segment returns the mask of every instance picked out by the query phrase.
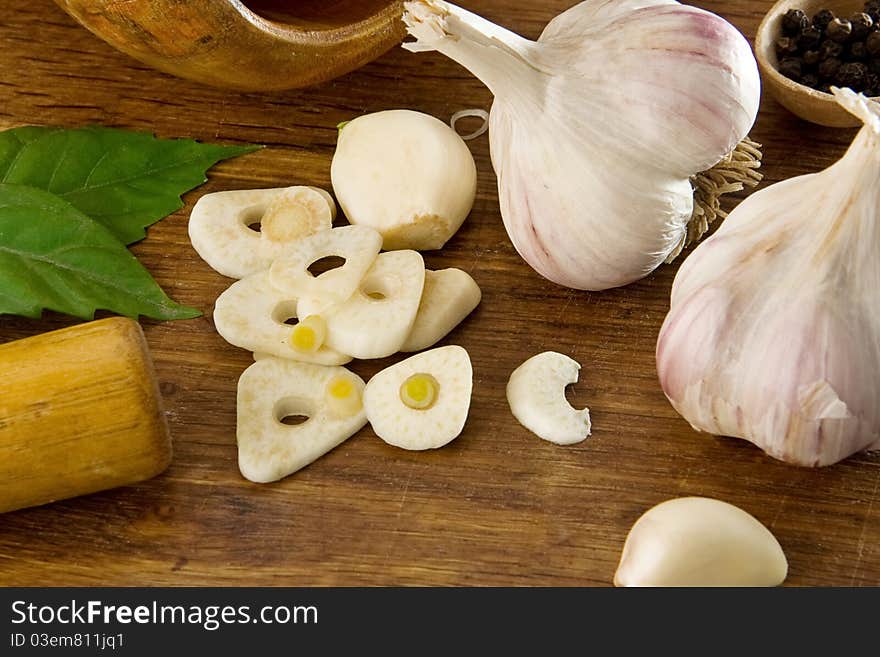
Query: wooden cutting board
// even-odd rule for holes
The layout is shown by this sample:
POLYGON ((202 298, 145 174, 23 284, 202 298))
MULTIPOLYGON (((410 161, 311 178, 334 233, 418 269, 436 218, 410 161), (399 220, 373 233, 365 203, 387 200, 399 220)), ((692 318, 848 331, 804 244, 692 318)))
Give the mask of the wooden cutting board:
MULTIPOLYGON (((486 137, 470 142, 479 172, 477 200, 471 216, 443 251, 425 254, 429 268, 460 267, 472 274, 484 291, 481 307, 445 341, 467 347, 476 371, 473 402, 466 430, 453 444, 431 453, 411 453, 387 446, 367 428, 303 471, 274 485, 253 485, 238 474, 234 431, 236 378, 251 362, 250 354, 226 344, 212 328, 212 302, 230 282, 207 267, 189 246, 186 228, 189 211, 201 194, 220 190, 306 184, 327 187, 338 123, 366 112, 405 107, 446 118, 459 109, 490 106, 489 91, 456 64, 434 53, 417 56, 398 48, 352 75, 309 89, 270 94, 225 92, 158 73, 117 52, 80 27, 48 0, 34 0, 6 13, 0 27, 0 126, 103 124, 222 143, 262 142, 267 149, 217 166, 206 185, 185 196, 185 208, 153 227, 134 251, 173 299, 202 308, 206 316, 189 322, 142 322, 154 357, 176 451, 167 473, 143 484, 0 516, 0 585, 432 585, 609 585, 629 526, 649 507, 672 496, 699 495, 721 498, 752 513, 775 533, 790 559, 790 585, 879 585, 880 577, 880 458, 862 455, 823 470, 801 469, 776 462, 745 442, 694 433, 665 400, 655 376, 654 348, 676 266, 666 266, 637 284, 600 294, 563 289, 540 278, 515 253, 503 229, 486 137), (569 398, 592 409, 593 436, 577 446, 559 447, 541 441, 517 424, 505 403, 505 385, 510 372, 526 358, 545 349, 565 352, 583 364, 582 379, 569 398)), ((799 121, 767 97, 752 136, 764 144, 765 184, 826 167, 843 153, 854 131, 821 129, 799 121)), ((463 4, 532 38, 571 1, 480 0, 463 4)), ((701 1, 697 3, 724 16, 751 38, 770 0, 701 1)), ((0 342, 72 325, 74 321, 49 313, 39 321, 0 316, 0 342)), ((400 357, 352 365, 365 379, 400 357)))

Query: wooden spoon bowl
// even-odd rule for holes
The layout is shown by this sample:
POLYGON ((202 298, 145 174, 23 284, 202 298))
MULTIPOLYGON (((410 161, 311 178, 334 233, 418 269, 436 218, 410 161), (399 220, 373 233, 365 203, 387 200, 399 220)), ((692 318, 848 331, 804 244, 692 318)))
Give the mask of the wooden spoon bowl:
POLYGON ((374 59, 402 40, 406 30, 401 20, 403 0, 212 0, 208 2, 181 2, 177 0, 55 0, 58 5, 91 31, 114 47, 147 64, 170 74, 216 86, 248 91, 285 89, 310 85, 342 75, 374 59))
POLYGON ((863 9, 864 4, 863 0, 780 0, 771 8, 762 21, 757 32, 755 42, 755 51, 765 88, 781 105, 802 119, 825 126, 834 127, 855 127, 861 125, 859 120, 837 104, 832 94, 821 92, 795 82, 784 76, 777 70, 778 64, 775 48, 775 41, 781 34, 781 22, 784 15, 789 9, 802 9, 810 18, 821 9, 829 9, 839 16, 848 16, 863 9))

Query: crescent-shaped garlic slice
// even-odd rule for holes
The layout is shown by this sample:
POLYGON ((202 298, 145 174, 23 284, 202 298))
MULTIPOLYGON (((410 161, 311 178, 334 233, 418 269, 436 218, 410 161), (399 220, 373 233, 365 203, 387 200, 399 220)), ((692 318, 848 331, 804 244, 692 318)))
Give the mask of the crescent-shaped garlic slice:
POLYGON ((349 225, 315 233, 300 240, 291 246, 283 257, 275 261, 269 269, 269 279, 272 285, 285 293, 302 300, 309 299, 316 311, 346 301, 356 290, 381 249, 382 238, 379 233, 369 227, 349 225), (309 270, 310 266, 321 259, 334 256, 344 258, 344 264, 314 276, 309 270))
POLYGON ((325 190, 303 186, 285 188, 229 191, 207 194, 201 197, 193 208, 188 225, 189 236, 195 250, 206 263, 221 274, 234 278, 242 278, 268 268, 274 260, 286 254, 291 244, 313 233, 330 229, 337 209, 331 197, 325 190), (249 228, 255 224, 260 224, 260 231, 249 228))
POLYGON ((685 497, 666 501, 651 508, 640 517, 629 532, 614 579, 615 586, 693 586, 698 587, 719 586, 726 587, 739 586, 756 587, 777 586, 786 579, 788 567, 786 557, 778 541, 768 529, 752 516, 736 506, 714 499, 699 497, 685 497))
POLYGON ((314 340, 305 348, 301 348, 310 326, 301 322, 294 327, 286 322, 297 317, 297 300, 270 285, 268 271, 264 271, 236 281, 216 299, 213 317, 216 330, 226 341, 235 346, 272 356, 324 365, 339 365, 349 362, 353 357, 338 352, 324 344, 322 340, 314 340))
POLYGON ((258 483, 272 482, 292 474, 345 441, 367 423, 362 403, 364 383, 360 377, 342 367, 330 367, 275 358, 265 358, 254 363, 239 377, 237 398, 237 439, 240 471, 245 478, 258 483), (308 419, 298 424, 285 424, 284 420, 296 416, 308 419))
POLYGON ((320 317, 327 323, 326 344, 331 348, 360 359, 384 358, 398 352, 412 329, 418 310, 425 280, 425 269, 422 257, 416 250, 399 250, 379 254, 353 294, 342 304, 326 307, 320 298, 303 298, 297 306, 301 315, 320 317))
POLYGON ((513 371, 507 385, 507 398, 512 413, 521 424, 541 438, 560 445, 574 444, 585 439, 591 432, 589 409, 576 410, 567 402, 565 395, 565 386, 577 382, 580 365, 568 356, 555 352, 544 352, 530 358, 513 371))
POLYGON ((364 391, 364 408, 375 433, 387 443, 407 450, 422 450, 438 448, 450 442, 461 433, 468 415, 472 389, 472 366, 467 351, 460 346, 450 345, 419 353, 381 371, 370 379, 364 391))
POLYGON ((406 352, 420 351, 433 345, 444 337, 477 307, 481 299, 481 290, 470 275, 460 269, 451 268, 437 271, 426 270, 424 288, 415 321, 409 335, 400 350, 406 352))

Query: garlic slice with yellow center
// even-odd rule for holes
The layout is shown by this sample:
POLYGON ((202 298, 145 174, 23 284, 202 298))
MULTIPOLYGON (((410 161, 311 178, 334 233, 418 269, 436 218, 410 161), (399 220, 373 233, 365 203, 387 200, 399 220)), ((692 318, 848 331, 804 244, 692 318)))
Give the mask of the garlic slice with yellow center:
POLYGON ((443 338, 477 307, 481 299, 481 290, 470 275, 460 269, 451 268, 437 271, 427 270, 425 274, 424 287, 416 318, 409 335, 400 350, 406 352, 419 351, 431 346, 443 338))
POLYGON ((349 362, 352 358, 325 345, 326 329, 321 320, 313 319, 292 325, 288 322, 297 318, 297 300, 270 285, 268 270, 236 281, 216 299, 213 317, 216 330, 227 342, 241 348, 277 357, 325 365, 339 365, 349 362))
POLYGON ((699 497, 686 497, 666 501, 651 508, 638 519, 628 534, 614 579, 615 586, 652 587, 767 587, 780 585, 787 576, 788 565, 783 550, 772 533, 752 516, 736 506, 714 499, 699 497))
POLYGON ((356 291, 343 303, 327 307, 325 300, 318 298, 304 298, 297 304, 300 314, 320 316, 327 324, 326 343, 328 347, 360 359, 383 358, 398 352, 412 329, 417 314, 425 280, 424 263, 420 253, 410 250, 383 252, 377 257, 356 291))
POLYGON ((204 261, 221 274, 234 278, 242 278, 268 268, 274 260, 287 252, 291 244, 313 233, 330 229, 336 210, 333 200, 326 191, 311 187, 298 186, 286 188, 230 191, 207 194, 201 197, 193 208, 189 221, 188 230, 193 247, 204 261), (259 232, 249 226, 260 225, 259 232))
POLYGON ((241 376, 238 383, 237 406, 237 437, 240 471, 245 478, 258 483, 272 482, 287 476, 307 465, 345 441, 366 424, 366 417, 361 400, 365 384, 361 378, 342 367, 329 367, 274 358, 265 358, 254 363, 241 376), (303 420, 295 424, 285 424, 288 418, 303 420))
POLYGON ((591 429, 589 409, 576 410, 565 398, 565 386, 578 382, 578 373, 581 367, 576 361, 565 355, 555 352, 543 352, 530 358, 513 371, 509 379, 506 391, 508 402, 512 413, 521 424, 542 439, 561 445, 570 445, 581 441, 590 435, 591 429))
POLYGON ((462 347, 453 345, 422 352, 383 370, 370 379, 364 391, 363 402, 368 419, 376 434, 389 444, 409 450, 421 450, 439 448, 456 438, 462 431, 469 411, 473 375, 469 356, 462 347))

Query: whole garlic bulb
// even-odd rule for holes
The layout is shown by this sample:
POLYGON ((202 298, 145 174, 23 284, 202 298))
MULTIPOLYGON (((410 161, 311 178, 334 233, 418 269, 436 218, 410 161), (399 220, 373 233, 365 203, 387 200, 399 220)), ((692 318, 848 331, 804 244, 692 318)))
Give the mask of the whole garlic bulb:
POLYGON ((671 305, 657 343, 657 365, 662 388, 677 411, 697 430, 748 439, 776 458, 807 467, 831 464, 880 442, 880 211, 880 107, 847 89, 834 91, 840 103, 866 123, 843 158, 824 171, 783 181, 757 192, 737 206, 717 232, 698 247, 682 265, 672 288, 671 305))
POLYGON ((551 20, 537 42, 530 41, 458 7, 438 0, 407 1, 404 21, 416 41, 403 45, 413 51, 437 50, 466 67, 488 86, 494 95, 489 128, 491 155, 497 176, 502 219, 516 249, 531 266, 548 279, 573 288, 597 290, 623 285, 645 276, 681 248, 694 212, 694 189, 689 179, 719 162, 745 138, 757 115, 760 91, 758 69, 747 40, 731 24, 711 13, 670 0, 586 0, 551 20))

